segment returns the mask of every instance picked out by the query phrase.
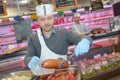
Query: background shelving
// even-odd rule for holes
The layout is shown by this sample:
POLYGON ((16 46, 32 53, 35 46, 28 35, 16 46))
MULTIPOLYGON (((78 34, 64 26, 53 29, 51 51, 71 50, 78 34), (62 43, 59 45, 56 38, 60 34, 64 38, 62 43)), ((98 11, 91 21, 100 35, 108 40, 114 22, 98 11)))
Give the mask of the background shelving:
MULTIPOLYGON (((96 28, 101 27, 105 29, 109 29, 109 23, 110 19, 114 17, 113 15, 112 8, 108 9, 104 11, 104 10, 96 12, 88 12, 80 11, 78 8, 78 12, 82 13, 81 16, 81 23, 82 23, 88 26, 88 28, 92 28, 92 29, 96 28), (99 23, 99 24, 97 23, 98 21, 99 23), (90 25, 91 24, 93 25, 90 25)), ((25 52, 21 50, 23 49, 18 49, 18 51, 13 52, 9 54, 6 54, 6 50, 10 49, 9 46, 10 45, 14 45, 14 48, 19 48, 26 47, 25 49, 27 49, 27 45, 27 41, 26 41, 22 43, 17 44, 15 39, 13 38, 15 40, 12 42, 6 43, 6 41, 4 45, 3 40, 1 44, 0 42, 0 51, 1 49, 0 54, 1 54, 0 56, 0 60, 7 59, 5 58, 10 58, 22 55, 25 55, 25 52)), ((11 21, 13 22, 3 23, 2 23, 0 19, 1 26, 0 24, 0 39, 4 40, 11 39, 9 38, 15 37, 15 33, 13 29, 13 25, 14 23, 12 19, 11 21), (3 31, 4 29, 5 31, 5 32, 3 31)), ((93 44, 93 46, 90 50, 89 54, 82 55, 77 58, 78 59, 89 58, 87 59, 92 58, 93 58, 93 55, 96 55, 98 51, 102 52, 102 51, 104 52, 100 54, 102 54, 106 51, 112 52, 112 50, 111 46, 104 46, 106 47, 101 46, 97 46, 93 44)), ((73 20, 73 16, 72 12, 68 11, 65 11, 63 19, 64 19, 64 23, 55 24, 55 27, 60 27, 70 29, 72 28, 72 24, 74 23, 73 20)), ((92 38, 96 39, 96 40, 105 38, 106 37, 112 36, 112 34, 108 33, 107 34, 95 36, 92 36, 92 38)), ((40 28, 36 27, 38 28, 34 28, 32 27, 34 24, 38 24, 37 21, 33 21, 29 16, 30 21, 31 19, 31 28, 33 28, 32 31, 34 32, 38 29, 40 28)), ((71 48, 68 53, 73 53, 74 49, 75 46, 70 46, 71 48)), ((56 14, 55 15, 55 20, 57 20, 57 18, 59 23, 60 17, 60 16, 56 14)), ((119 31, 116 33, 113 32, 113 35, 115 35, 119 34, 119 31)))
MULTIPOLYGON (((113 17, 113 13, 112 10, 111 5, 109 6, 105 6, 105 8, 106 10, 97 11, 93 12, 89 11, 89 12, 84 11, 83 7, 82 9, 79 9, 76 11, 82 13, 81 15, 80 22, 86 25, 87 26, 89 27, 87 28, 92 28, 92 29, 97 27, 101 27, 107 29, 109 29, 109 20, 113 17), (83 12, 84 12, 85 12, 84 15, 83 12)), ((10 20, 10 22, 4 23, 2 23, 2 18, 0 21, 1 25, 0 23, 0 32, 1 30, 0 35, 0 40, 1 38, 0 43, 0 45, 3 46, 11 45, 16 44, 16 43, 15 39, 11 41, 6 41, 8 42, 4 41, 3 43, 3 40, 7 40, 8 38, 8 40, 12 38, 13 37, 15 37, 14 28, 13 29, 13 24, 18 23, 17 21, 16 21, 12 18, 8 19, 10 20), (3 31, 4 30, 6 31, 3 31)), ((66 15, 62 18, 64 19, 64 23, 59 23, 60 19, 60 17, 57 13, 56 11, 55 14, 55 27, 59 27, 69 29, 71 29, 74 22, 73 21, 73 14, 70 10, 66 10, 65 12, 64 10, 64 15, 66 15), (57 23, 59 24, 56 24, 56 22, 57 20, 58 21, 57 23)), ((31 19, 31 28, 34 24, 39 24, 35 21, 32 21, 33 20, 29 17, 31 16, 24 16, 24 17, 26 20, 31 19)), ((31 30, 34 32, 38 29, 40 28, 36 28, 31 30)))

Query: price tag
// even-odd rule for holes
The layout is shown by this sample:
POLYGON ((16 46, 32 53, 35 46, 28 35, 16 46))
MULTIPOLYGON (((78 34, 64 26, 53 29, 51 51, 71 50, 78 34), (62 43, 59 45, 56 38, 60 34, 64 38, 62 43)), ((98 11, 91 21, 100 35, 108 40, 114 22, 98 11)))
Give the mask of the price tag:
POLYGON ((98 54, 94 56, 94 59, 96 59, 102 56, 100 55, 102 54, 98 54))
POLYGON ((15 46, 13 45, 9 45, 8 48, 11 49, 15 48, 15 46))

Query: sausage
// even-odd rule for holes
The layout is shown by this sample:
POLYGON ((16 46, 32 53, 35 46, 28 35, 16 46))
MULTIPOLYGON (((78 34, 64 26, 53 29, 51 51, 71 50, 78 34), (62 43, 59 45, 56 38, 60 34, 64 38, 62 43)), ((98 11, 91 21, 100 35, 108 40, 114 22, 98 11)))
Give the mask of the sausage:
POLYGON ((76 80, 76 76, 73 76, 72 74, 71 79, 72 80, 76 80))
POLYGON ((36 80, 76 80, 76 75, 77 77, 76 70, 72 71, 72 72, 68 70, 64 71, 60 70, 62 71, 55 71, 54 73, 42 76, 41 76, 36 80))
POLYGON ((65 76, 66 78, 66 80, 71 80, 71 77, 72 75, 70 71, 67 71, 65 76))
POLYGON ((62 76, 58 76, 57 78, 56 76, 56 80, 63 80, 62 76))
POLYGON ((45 79, 49 76, 47 75, 42 75, 38 77, 41 79, 45 79))
POLYGON ((72 74, 75 76, 77 75, 77 70, 73 70, 72 74))
POLYGON ((44 68, 53 69, 53 68, 55 69, 62 68, 60 69, 67 68, 68 68, 69 64, 68 65, 68 61, 61 59, 46 59, 48 60, 44 60, 42 63, 42 67, 44 68))
POLYGON ((52 80, 50 79, 55 78, 55 74, 53 74, 55 73, 51 74, 45 79, 48 80, 52 80))

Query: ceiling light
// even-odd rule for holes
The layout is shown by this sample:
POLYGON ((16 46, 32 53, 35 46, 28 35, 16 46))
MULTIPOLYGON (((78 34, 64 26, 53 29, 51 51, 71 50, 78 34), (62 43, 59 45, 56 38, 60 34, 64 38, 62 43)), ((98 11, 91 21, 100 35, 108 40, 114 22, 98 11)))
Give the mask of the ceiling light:
POLYGON ((6 3, 6 0, 4 0, 4 3, 6 3))
POLYGON ((23 0, 18 2, 21 4, 24 4, 28 2, 27 0, 23 0))

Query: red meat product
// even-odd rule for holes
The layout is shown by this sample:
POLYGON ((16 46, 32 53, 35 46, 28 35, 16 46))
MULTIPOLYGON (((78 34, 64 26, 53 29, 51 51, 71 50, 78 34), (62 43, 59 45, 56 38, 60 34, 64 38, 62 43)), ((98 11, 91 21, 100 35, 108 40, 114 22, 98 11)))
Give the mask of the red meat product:
POLYGON ((46 59, 48 60, 44 60, 42 63, 42 67, 47 68, 52 68, 50 69, 54 68, 56 69, 61 68, 68 68, 69 64, 68 61, 61 59, 46 59))

